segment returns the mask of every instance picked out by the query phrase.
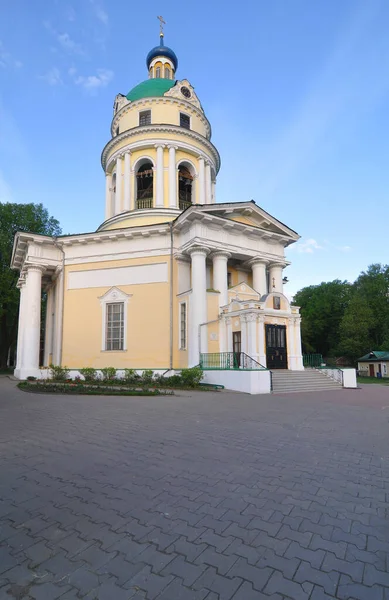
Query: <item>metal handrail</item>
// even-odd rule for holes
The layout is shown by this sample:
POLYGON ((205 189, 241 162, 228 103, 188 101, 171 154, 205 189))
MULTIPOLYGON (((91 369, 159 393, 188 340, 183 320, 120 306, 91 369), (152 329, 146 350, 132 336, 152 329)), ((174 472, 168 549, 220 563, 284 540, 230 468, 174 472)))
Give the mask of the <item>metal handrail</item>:
POLYGON ((200 353, 200 367, 204 370, 230 370, 234 369, 247 370, 267 370, 265 366, 264 366, 244 352, 224 352, 220 353, 200 353))
POLYGON ((330 366, 327 366, 323 367, 317 367, 315 368, 321 372, 324 372, 325 376, 326 376, 334 380, 334 381, 338 381, 342 386, 343 388, 344 380, 344 376, 343 371, 341 368, 330 366), (338 377, 334 376, 330 373, 330 371, 334 371, 338 373, 338 377))

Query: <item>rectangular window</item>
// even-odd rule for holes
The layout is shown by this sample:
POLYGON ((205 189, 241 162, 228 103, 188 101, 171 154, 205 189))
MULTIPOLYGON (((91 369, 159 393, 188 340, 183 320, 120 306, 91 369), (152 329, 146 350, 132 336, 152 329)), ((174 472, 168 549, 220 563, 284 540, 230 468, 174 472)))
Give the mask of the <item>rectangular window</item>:
POLYGON ((118 303, 110 303, 106 305, 106 350, 123 350, 124 346, 124 302, 118 303))
POLYGON ((227 283, 229 289, 232 285, 232 274, 233 273, 229 272, 227 274, 227 283))
POLYGON ((160 78, 161 76, 161 69, 162 68, 158 67, 156 69, 156 78, 160 78))
POLYGON ((139 126, 150 125, 151 123, 151 110, 147 110, 139 113, 139 126))
POLYGON ((190 117, 184 113, 180 113, 180 126, 185 128, 190 129, 190 117))
POLYGON ((274 296, 273 299, 273 308, 280 311, 281 307, 280 297, 274 296))
POLYGON ((180 350, 186 350, 187 344, 187 306, 186 302, 184 302, 180 304, 180 350))

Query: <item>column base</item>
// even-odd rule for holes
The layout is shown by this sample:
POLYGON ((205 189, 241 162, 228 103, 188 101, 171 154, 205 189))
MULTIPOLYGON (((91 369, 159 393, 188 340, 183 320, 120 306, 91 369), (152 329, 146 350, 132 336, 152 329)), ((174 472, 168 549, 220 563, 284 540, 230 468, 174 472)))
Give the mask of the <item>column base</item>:
POLYGON ((291 370, 304 370, 302 356, 288 356, 288 369, 291 370))
POLYGON ((21 380, 25 380, 29 377, 34 377, 38 379, 42 378, 42 373, 40 369, 38 368, 26 367, 22 367, 20 368, 16 368, 14 371, 14 375, 17 379, 21 380))

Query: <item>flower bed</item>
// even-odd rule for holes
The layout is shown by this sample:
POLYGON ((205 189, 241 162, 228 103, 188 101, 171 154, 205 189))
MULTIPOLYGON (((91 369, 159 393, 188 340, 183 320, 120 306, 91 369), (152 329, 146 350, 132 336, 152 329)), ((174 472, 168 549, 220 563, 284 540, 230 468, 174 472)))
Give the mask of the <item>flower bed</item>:
POLYGON ((21 390, 36 393, 64 394, 85 395, 104 395, 135 396, 149 396, 174 395, 174 391, 160 390, 156 388, 152 389, 131 387, 123 385, 118 386, 107 383, 94 385, 87 382, 78 383, 70 382, 58 382, 46 380, 44 381, 27 381, 21 382, 17 385, 21 390))

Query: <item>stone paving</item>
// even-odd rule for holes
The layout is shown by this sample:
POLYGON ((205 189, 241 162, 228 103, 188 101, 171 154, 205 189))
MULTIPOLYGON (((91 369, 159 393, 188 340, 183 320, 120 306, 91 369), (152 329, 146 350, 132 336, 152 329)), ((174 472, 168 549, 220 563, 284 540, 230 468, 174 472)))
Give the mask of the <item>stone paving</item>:
POLYGON ((0 599, 69 600, 79 598, 107 600, 262 600, 389 599, 389 523, 387 519, 389 478, 389 387, 371 386, 358 390, 253 397, 232 393, 190 393, 184 396, 151 398, 45 396, 20 392, 8 378, 0 378, 0 599))

